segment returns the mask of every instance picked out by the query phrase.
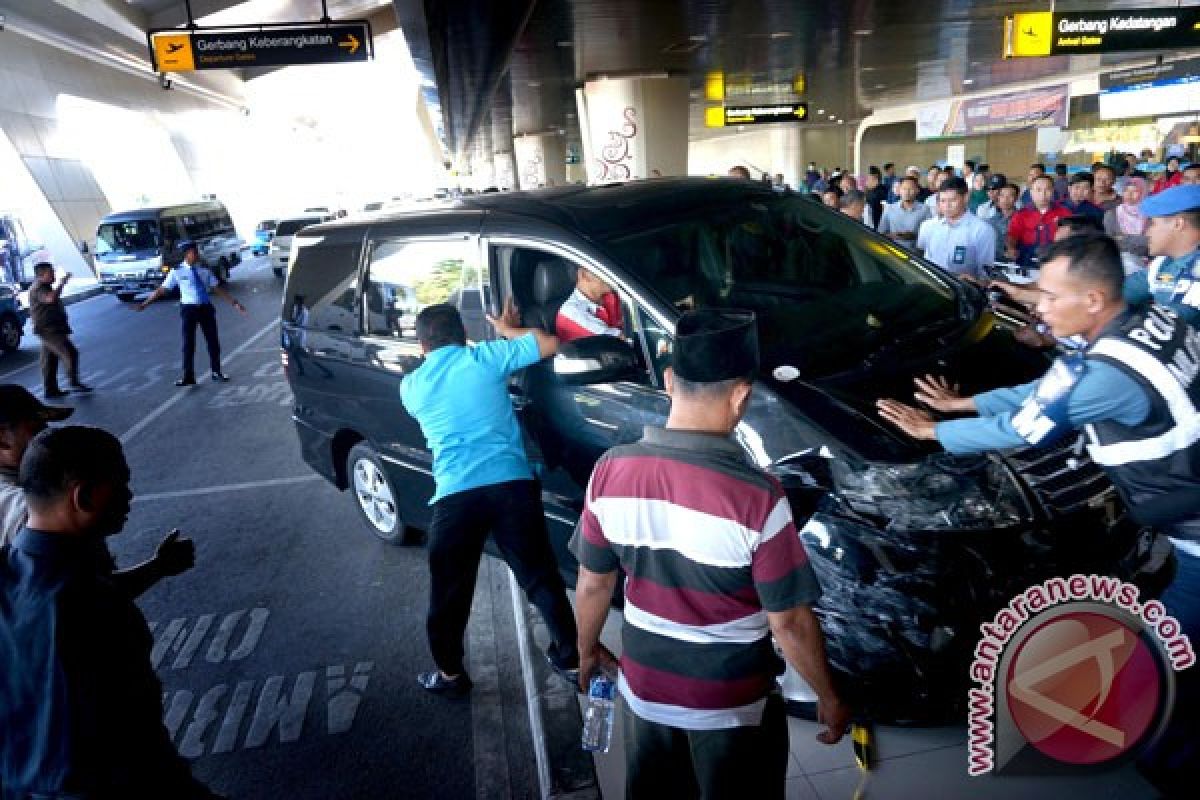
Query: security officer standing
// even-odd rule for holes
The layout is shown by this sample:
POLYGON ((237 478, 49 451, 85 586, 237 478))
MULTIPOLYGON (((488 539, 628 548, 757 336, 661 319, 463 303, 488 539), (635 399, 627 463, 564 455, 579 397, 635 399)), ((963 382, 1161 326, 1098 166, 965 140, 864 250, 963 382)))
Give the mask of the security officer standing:
MULTIPOLYGON (((917 379, 916 401, 940 412, 977 412, 977 417, 936 422, 930 413, 890 400, 878 401, 879 414, 916 439, 936 440, 952 454, 1048 444, 1082 426, 1087 434, 1088 450, 1094 462, 1102 466, 1122 496, 1133 520, 1166 533, 1175 546, 1176 575, 1160 600, 1193 642, 1200 642, 1200 356, 1200 334, 1171 309, 1156 305, 1132 309, 1124 299, 1124 273, 1117 245, 1106 235, 1075 235, 1051 245, 1043 262, 1037 311, 1056 337, 1083 336, 1087 347, 1058 359, 1041 379, 1026 385, 961 398, 940 378, 917 379)), ((1148 777, 1168 793, 1182 789, 1183 765, 1195 757, 1198 689, 1195 669, 1181 672, 1172 726, 1162 744, 1141 766, 1148 777)))
POLYGON ((195 385, 194 358, 196 340, 195 333, 198 324, 203 334, 210 359, 211 377, 214 382, 223 382, 229 379, 221 370, 220 348, 215 309, 211 301, 211 295, 215 294, 227 300, 238 311, 245 314, 246 308, 226 290, 208 268, 198 263, 198 246, 194 241, 186 240, 179 244, 185 257, 167 276, 161 285, 144 301, 135 308, 140 312, 163 296, 169 290, 178 288, 180 292, 180 308, 183 344, 182 353, 182 376, 174 385, 181 387, 195 385))

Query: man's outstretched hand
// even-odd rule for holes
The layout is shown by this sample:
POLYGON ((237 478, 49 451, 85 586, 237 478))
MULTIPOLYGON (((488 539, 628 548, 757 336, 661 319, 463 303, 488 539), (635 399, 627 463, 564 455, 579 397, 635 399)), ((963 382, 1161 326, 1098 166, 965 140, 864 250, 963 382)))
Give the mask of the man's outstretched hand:
POLYGON ((154 560, 162 574, 169 576, 177 575, 190 569, 195 565, 195 543, 190 539, 182 537, 180 530, 176 528, 171 530, 157 547, 154 560))

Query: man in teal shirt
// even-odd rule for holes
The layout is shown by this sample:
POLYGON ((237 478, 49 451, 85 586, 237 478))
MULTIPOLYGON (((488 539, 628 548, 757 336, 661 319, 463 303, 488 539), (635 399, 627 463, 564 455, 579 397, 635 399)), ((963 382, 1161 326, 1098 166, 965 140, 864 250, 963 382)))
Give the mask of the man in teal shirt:
POLYGON ((500 318, 488 318, 503 339, 467 345, 465 328, 457 308, 443 304, 426 307, 416 318, 416 334, 425 356, 424 363, 405 377, 400 388, 403 406, 418 422, 432 451, 435 488, 429 546, 431 596, 426 628, 436 668, 418 675, 418 683, 431 692, 459 694, 472 687, 463 662, 463 638, 470 612, 480 559, 489 533, 532 604, 538 608, 553 638, 546 656, 551 666, 573 684, 577 682, 578 655, 574 617, 548 540, 539 484, 534 480, 508 390, 508 379, 516 372, 556 353, 558 339, 540 330, 522 328, 511 300, 500 318))

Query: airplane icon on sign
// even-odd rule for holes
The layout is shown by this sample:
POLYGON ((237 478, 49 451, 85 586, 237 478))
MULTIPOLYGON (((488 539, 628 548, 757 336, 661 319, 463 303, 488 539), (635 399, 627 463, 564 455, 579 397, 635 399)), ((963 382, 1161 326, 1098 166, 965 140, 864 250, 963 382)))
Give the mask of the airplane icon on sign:
POLYGON ((1023 31, 1026 36, 1036 37, 1037 35, 1033 28, 1031 27, 1023 31))
POLYGON ((183 49, 185 45, 182 43, 169 43, 167 46, 167 55, 173 54, 183 49))

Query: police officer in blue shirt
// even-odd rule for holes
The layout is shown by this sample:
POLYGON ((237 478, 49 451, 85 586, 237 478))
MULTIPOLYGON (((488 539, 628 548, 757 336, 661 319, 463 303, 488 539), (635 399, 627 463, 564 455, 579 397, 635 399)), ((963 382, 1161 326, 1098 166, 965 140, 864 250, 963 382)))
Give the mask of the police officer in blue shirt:
POLYGON ((522 328, 511 299, 500 318, 488 318, 503 339, 467 345, 465 328, 458 310, 446 303, 427 307, 415 318, 416 336, 425 355, 423 363, 402 379, 401 398, 404 408, 417 420, 433 454, 434 489, 432 522, 429 530, 430 600, 426 629, 436 669, 418 674, 419 685, 434 693, 460 694, 472 686, 463 664, 463 638, 472 603, 478 566, 489 533, 531 603, 537 607, 553 639, 546 656, 552 668, 573 685, 577 685, 579 660, 574 615, 548 539, 539 484, 534 480, 508 390, 508 379, 514 373, 556 353, 559 340, 542 330, 522 328))
MULTIPOLYGON (((1200 643, 1200 360, 1200 335, 1172 309, 1157 305, 1131 308, 1124 299, 1124 273, 1117 245, 1108 236, 1080 234, 1052 244, 1043 262, 1038 312, 1059 338, 1083 335, 1087 347, 1059 358, 1042 378, 1027 385, 988 392, 972 397, 959 397, 942 378, 917 379, 916 400, 940 412, 977 412, 975 417, 936 422, 930 413, 890 400, 878 401, 879 414, 915 438, 937 440, 948 452, 963 453, 1048 444, 1078 428, 1085 429, 1089 454, 1106 472, 1122 496, 1133 520, 1168 534, 1175 547, 1176 576, 1160 599, 1193 643, 1200 643)), ((1196 674, 1180 673, 1175 718, 1182 725, 1194 725, 1200 712, 1196 674)), ((1167 786, 1182 778, 1180 762, 1166 766, 1160 757, 1147 769, 1148 777, 1167 786)), ((1196 744, 1195 733, 1180 733, 1177 726, 1157 753, 1175 754, 1196 744)))
POLYGON ((1143 215, 1150 218, 1146 233, 1150 256, 1156 257, 1146 269, 1135 272, 1126 280, 1125 297, 1131 304, 1140 305, 1152 301, 1169 307, 1194 326, 1200 324, 1200 185, 1178 185, 1144 199, 1140 207, 1143 215))
POLYGON ((179 244, 185 257, 167 276, 161 285, 144 301, 135 308, 140 312, 163 296, 169 290, 178 288, 180 292, 180 311, 182 323, 182 376, 174 385, 182 387, 195 385, 194 358, 196 340, 195 333, 198 324, 203 334, 210 359, 211 379, 215 382, 223 382, 229 379, 221 370, 220 346, 215 310, 210 297, 214 294, 227 300, 238 311, 245 314, 246 308, 226 290, 208 268, 198 263, 198 246, 194 241, 186 240, 179 244))

